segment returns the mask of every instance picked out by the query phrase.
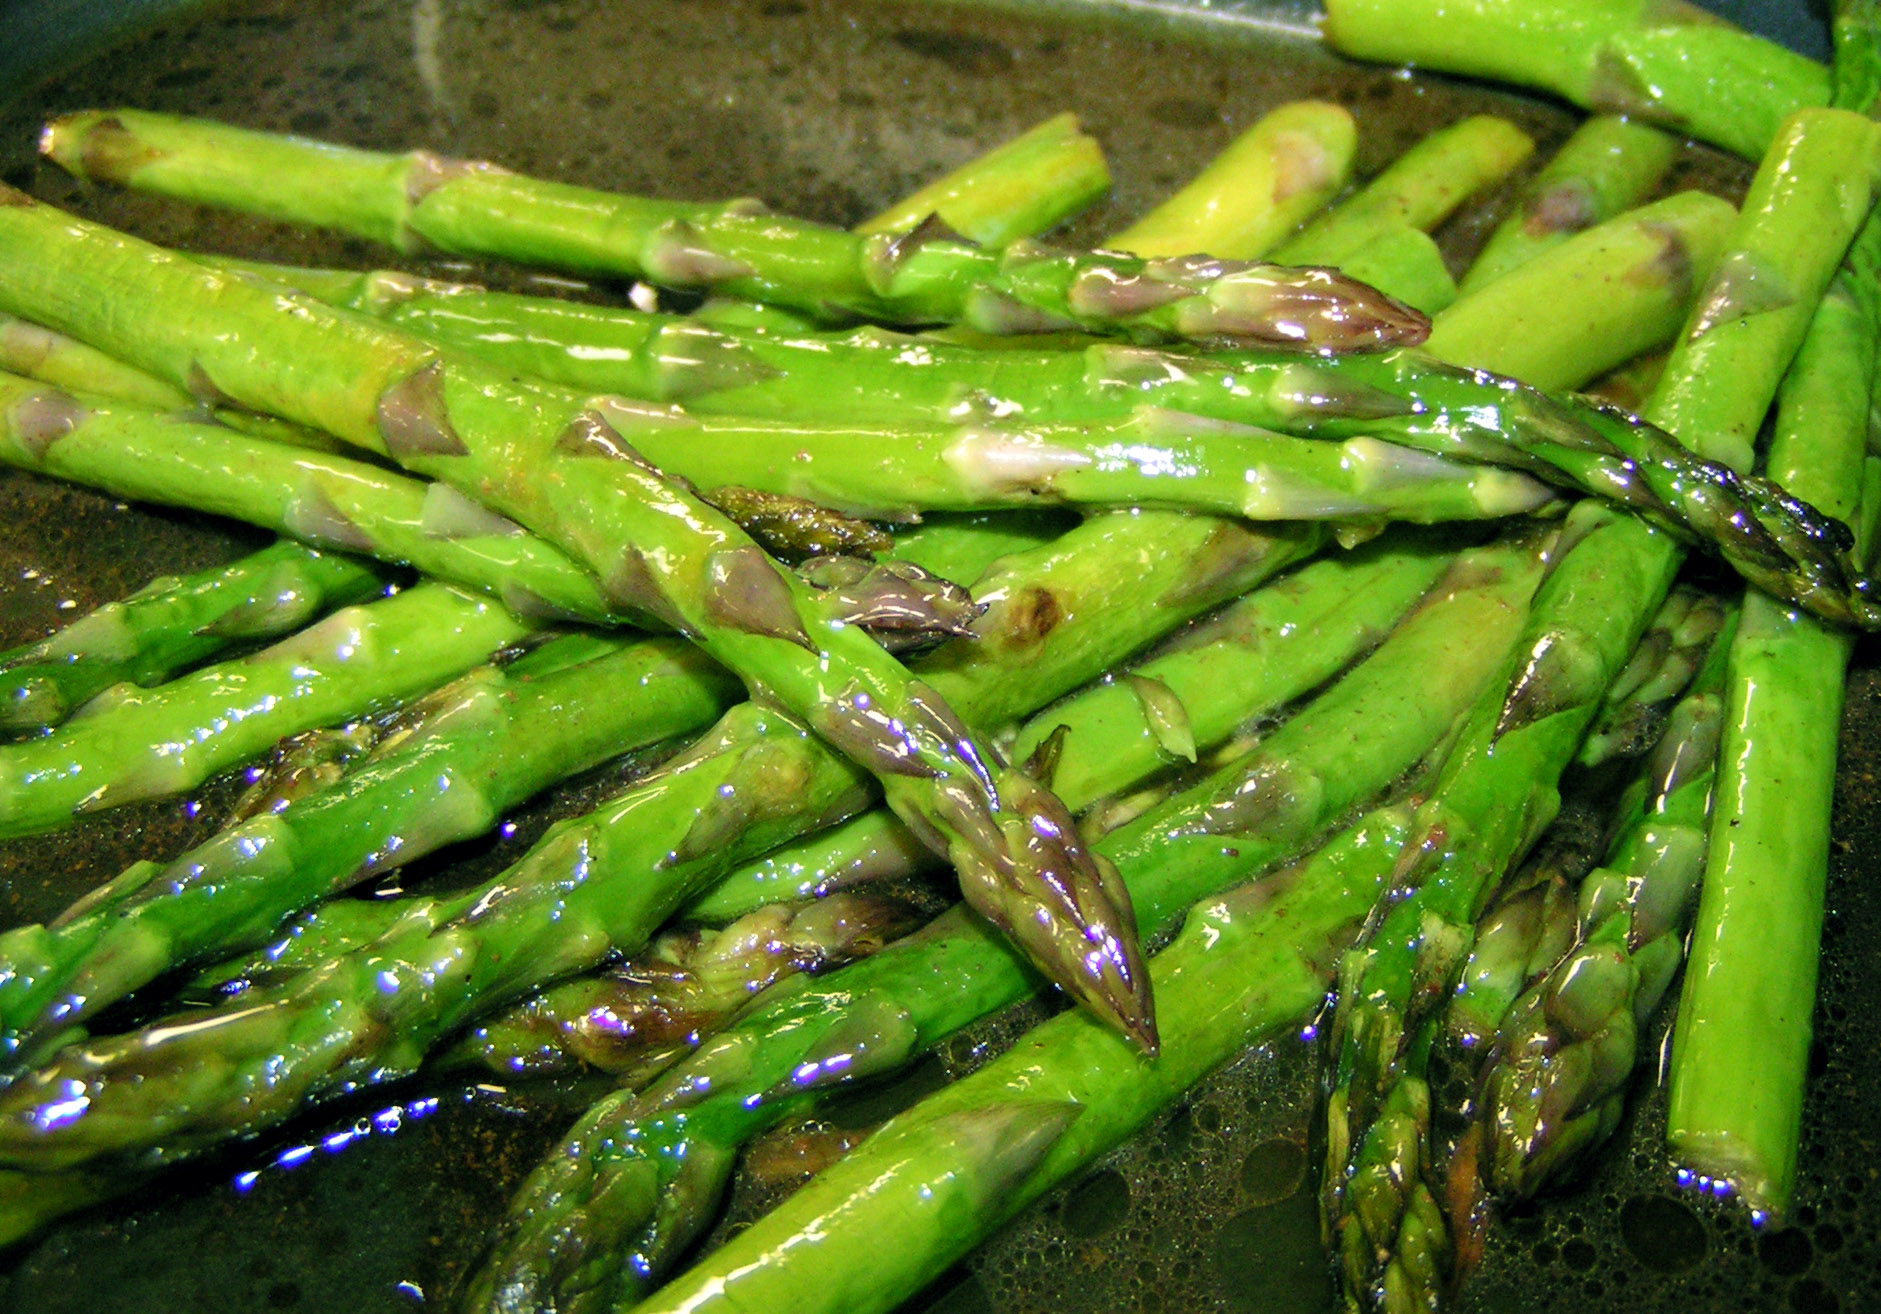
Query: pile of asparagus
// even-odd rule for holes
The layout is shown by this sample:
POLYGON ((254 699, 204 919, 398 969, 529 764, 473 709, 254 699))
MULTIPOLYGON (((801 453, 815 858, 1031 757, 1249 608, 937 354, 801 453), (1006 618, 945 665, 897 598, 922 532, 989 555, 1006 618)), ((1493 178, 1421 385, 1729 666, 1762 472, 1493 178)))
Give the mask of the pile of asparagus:
POLYGON ((1566 1176, 1615 1129, 1646 1027, 1698 930, 1675 1033, 1671 1133, 1682 1159, 1772 1213, 1792 1188, 1841 682, 1853 630, 1881 627, 1867 562, 1881 468, 1868 454, 1876 315, 1877 26, 1866 5, 1838 5, 1835 77, 1726 27, 1672 23, 1635 5, 1484 1, 1405 22, 1399 6, 1332 0, 1329 38, 1353 54, 1535 82, 1501 27, 1571 29, 1592 71, 1551 91, 1677 125, 1762 161, 1743 206, 1661 188, 1676 142, 1640 121, 1596 115, 1537 174, 1459 285, 1426 232, 1521 167, 1533 144, 1499 118, 1455 123, 1352 191, 1353 120, 1327 103, 1278 108, 1170 201, 1089 252, 1036 240, 1108 185, 1101 153, 1065 116, 845 233, 761 210, 598 193, 424 152, 392 157, 132 110, 69 114, 46 127, 44 154, 81 177, 433 250, 711 294, 694 314, 521 297, 399 273, 279 268, 165 250, 0 190, 0 461, 123 496, 232 516, 284 537, 232 566, 154 585, 0 659, 0 835, 31 835, 273 755, 223 831, 189 852, 138 862, 53 920, 0 934, 0 1236, 10 1240, 337 1096, 451 1064, 521 1077, 582 1067, 618 1078, 524 1186, 462 1302, 468 1309, 889 1308, 1245 1047, 1315 1012, 1334 983, 1323 1217, 1352 1309, 1433 1310, 1471 1265, 1496 1210, 1566 1176), (1009 1053, 893 1120, 762 1221, 681 1274, 749 1141, 1012 1003, 1054 986, 1076 1002, 1009 1053), (674 755, 471 890, 370 901, 335 896, 447 845, 486 834, 530 796, 617 754, 662 744, 674 755), (952 868, 963 901, 930 920, 888 885, 952 868), (1571 390, 1619 369, 1644 383, 1643 418, 1571 390), (1691 548, 1726 562, 1743 590, 1676 583, 1691 548), (1463 1103, 1432 1116, 1432 1055, 1467 1076, 1463 1103), (1658 68, 1761 69, 1693 96, 1658 68), (1602 828, 1550 828, 1567 792, 1611 811, 1602 828), (117 1036, 90 1031, 127 1001, 152 1022, 117 1036))

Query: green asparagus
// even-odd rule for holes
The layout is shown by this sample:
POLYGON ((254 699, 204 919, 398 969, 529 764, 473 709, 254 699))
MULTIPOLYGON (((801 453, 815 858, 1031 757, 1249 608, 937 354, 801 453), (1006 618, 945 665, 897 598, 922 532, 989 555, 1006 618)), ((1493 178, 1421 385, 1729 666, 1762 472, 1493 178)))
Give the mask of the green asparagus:
POLYGON ((1166 1028, 1163 1054, 1147 1063, 1075 1016, 1059 1016, 1032 1031, 1015 1050, 901 1114, 779 1206, 642 1303, 600 1306, 646 1314, 787 1309, 805 1314, 877 1314, 909 1297, 1032 1201, 1129 1136, 1200 1078, 1251 1045, 1275 1039, 1322 1003, 1333 962, 1381 892, 1406 833, 1408 807, 1375 810, 1290 871, 1206 901, 1191 910, 1179 939, 1152 961, 1166 1028))
POLYGON ((1644 202, 1670 168, 1678 145, 1674 138, 1653 128, 1613 115, 1597 115, 1585 121, 1538 174, 1524 187, 1521 197, 1473 261, 1462 283, 1463 292, 1471 292, 1582 232, 1644 202))
POLYGON ((420 585, 383 600, 338 611, 309 628, 251 656, 215 665, 148 691, 122 685, 47 737, 0 747, 0 837, 25 835, 69 825, 77 816, 143 799, 174 796, 263 751, 282 736, 427 692, 531 631, 499 606, 439 585, 420 585))
POLYGON ((1825 105, 1831 93, 1826 69, 1808 58, 1741 31, 1681 0, 1354 0, 1329 0, 1324 36, 1336 51, 1356 58, 1484 77, 1546 91, 1589 110, 1632 115, 1756 160, 1764 155, 1784 118, 1798 108, 1825 105))
MULTIPOLYGON (((754 703, 735 708, 686 754, 587 816, 559 824, 509 871, 457 897, 407 902, 400 923, 368 948, 327 962, 281 989, 191 1021, 84 1046, 0 1094, 0 1161, 71 1172, 74 1195, 103 1188, 86 1161, 152 1168, 285 1117, 313 1099, 408 1071, 437 1040, 473 1019, 616 952, 632 952, 689 896, 737 863, 858 809, 868 799, 867 779, 786 717, 754 703), (45 1094, 61 1108, 71 1063, 83 1069, 87 1103, 77 1116, 30 1113, 45 1094)), ((993 725, 1087 680, 1158 634, 1239 593, 1319 544, 1317 531, 1264 536, 1222 522, 1145 512, 1094 520, 1028 561, 1010 558, 985 583, 994 606, 976 625, 980 638, 945 646, 923 662, 922 676, 968 716, 993 725), (1010 679, 1015 663, 1027 663, 1025 681, 1010 679)), ((14 1238, 40 1225, 67 1196, 48 1192, 46 1200, 9 1198, 0 1233, 14 1238)))
POLYGON ((1144 257, 1176 257, 1199 251, 1229 259, 1257 259, 1322 206, 1349 180, 1358 132, 1352 116, 1342 106, 1307 100, 1284 105, 1267 114, 1239 136, 1192 181, 1137 221, 1104 241, 1104 247, 1144 257))
POLYGON ((490 829, 500 816, 550 783, 633 747, 703 728, 736 698, 737 683, 695 648, 676 637, 626 642, 571 635, 507 667, 481 667, 402 710, 370 756, 329 788, 260 812, 168 863, 141 862, 48 925, 25 925, 0 934, 0 1052, 13 1064, 34 1062, 42 1040, 73 1026, 167 972, 256 946, 272 936, 283 918, 312 902, 490 829))
POLYGON ((485 162, 451 160, 423 151, 399 157, 248 131, 203 121, 126 109, 69 115, 47 126, 40 143, 46 156, 81 176, 348 232, 409 250, 424 246, 459 254, 488 254, 576 273, 645 278, 664 285, 714 290, 824 313, 837 309, 904 325, 955 322, 992 334, 1027 333, 1068 328, 1370 350, 1422 340, 1424 317, 1332 272, 1183 257, 1153 259, 1057 250, 1028 240, 988 249, 941 232, 861 236, 771 214, 752 202, 694 203, 613 194, 517 175, 485 162))
MULTIPOLYGON (((827 1086, 901 1064, 962 1024, 1025 995, 1036 984, 1021 963, 960 909, 912 941, 827 978, 762 1003, 639 1096, 626 1090, 591 1109, 523 1189, 492 1263, 473 1290, 472 1308, 604 1309, 632 1302, 705 1227, 742 1141, 810 1104, 827 1086)), ((1263 742, 1258 750, 1099 842, 1126 877, 1146 934, 1175 916, 1192 900, 1297 852, 1329 824, 1412 767, 1439 739, 1496 667, 1519 624, 1542 561, 1532 538, 1464 553, 1423 605, 1369 658, 1263 742), (1404 682, 1418 672, 1444 677, 1411 706, 1403 699, 1404 682)))
POLYGON ((0 654, 0 731, 44 730, 60 724, 90 698, 121 682, 148 687, 244 642, 281 636, 306 624, 335 607, 360 602, 388 588, 389 574, 359 561, 282 542, 225 565, 180 578, 163 576, 121 601, 110 603, 68 624, 49 637, 0 654))
POLYGON ((767 702, 793 712, 877 777, 889 806, 954 865, 968 899, 1027 948, 1079 1000, 1154 1048, 1153 1011, 1120 884, 1087 851, 1062 805, 1043 788, 987 751, 938 695, 915 680, 860 628, 824 617, 809 586, 781 568, 725 517, 645 461, 635 443, 688 418, 534 384, 274 287, 213 271, 123 235, 69 217, 11 190, 0 193, 0 303, 177 382, 189 382, 320 429, 450 483, 466 496, 552 539, 595 573, 609 601, 684 631, 767 702))
POLYGON ((853 230, 862 235, 907 233, 933 217, 970 241, 993 246, 1044 233, 1100 198, 1110 187, 1110 174, 1098 142, 1081 131, 1076 115, 1064 112, 1048 120, 923 187, 860 224, 853 230))
MULTIPOLYGON (((1851 647, 1842 636, 1752 595, 1732 650, 1718 782, 1704 881, 1674 1036, 1666 1136, 1674 1154, 1690 1171, 1736 1190, 1759 1216, 1780 1216, 1789 1204, 1796 1172, 1829 850, 1829 821, 1844 680, 1851 647)), ((1767 465, 1772 474, 1851 517, 1872 518, 1875 504, 1862 505, 1877 333, 1874 281, 1881 268, 1881 224, 1871 216, 1814 315, 1782 389, 1767 465)), ((1874 66, 1881 53, 1874 11, 1866 4, 1837 4, 1837 104, 1872 113, 1874 66)))
POLYGON ((1494 116, 1478 114, 1431 134, 1400 156, 1380 174, 1274 251, 1273 258, 1283 263, 1339 265, 1398 224, 1426 230, 1435 226, 1471 195, 1498 182, 1523 163, 1534 149, 1533 141, 1514 124, 1494 116))
POLYGON ((626 1085, 637 1086, 686 1053, 727 1018, 774 984, 800 974, 817 975, 871 956, 921 924, 914 905, 882 894, 848 890, 803 903, 769 905, 719 929, 685 926, 663 933, 642 953, 602 973, 554 987, 476 1027, 437 1057, 440 1063, 484 1066, 503 1076, 541 1076, 580 1066, 605 1072, 626 1085))

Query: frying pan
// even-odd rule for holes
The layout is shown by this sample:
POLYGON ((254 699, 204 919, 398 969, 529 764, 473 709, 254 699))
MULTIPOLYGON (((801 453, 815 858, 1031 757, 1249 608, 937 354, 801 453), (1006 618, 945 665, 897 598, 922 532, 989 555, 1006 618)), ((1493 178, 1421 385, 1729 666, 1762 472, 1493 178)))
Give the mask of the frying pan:
MULTIPOLYGON (((175 245, 313 262, 386 263, 388 255, 347 241, 80 187, 32 161, 32 136, 44 114, 95 104, 145 105, 395 149, 419 143, 576 181, 681 196, 755 194, 781 208, 844 224, 1054 111, 1074 108, 1104 141, 1119 182, 1111 200, 1066 235, 1085 242, 1148 206, 1272 103, 1310 95, 1345 101, 1362 122, 1361 172, 1375 169, 1424 132, 1480 108, 1512 116, 1548 150, 1574 122, 1562 108, 1448 80, 1347 67, 1311 44, 1311 8, 1297 0, 1094 0, 929 5, 802 0, 373 0, 269 0, 208 11, 185 0, 0 0, 0 175, 49 199, 175 245)), ((579 1083, 508 1088, 458 1079, 423 1082, 324 1108, 265 1140, 171 1174, 152 1190, 83 1214, 0 1257, 0 1311, 393 1311, 445 1306, 512 1188, 597 1088, 579 1083)), ((1739 1211, 1680 1190, 1661 1147, 1663 1104, 1648 1080, 1621 1136, 1577 1184, 1504 1222, 1458 1308, 1467 1311, 1853 1311, 1881 1309, 1881 1099, 1865 1058, 1881 1049, 1872 967, 1881 937, 1881 837, 1875 827, 1881 700, 1872 644, 1859 648, 1846 711, 1817 1047, 1804 1139, 1805 1177, 1788 1227, 1754 1233, 1739 1211)), ((1317 1054, 1292 1039, 1246 1055, 1123 1149, 1047 1198, 915 1302, 929 1311, 1168 1309, 1309 1312, 1333 1307, 1311 1199, 1317 1054)), ((204 567, 257 545, 253 535, 8 474, 0 481, 0 645, 22 641, 159 573, 204 567)), ((184 803, 130 808, 49 839, 0 845, 0 925, 45 918, 135 857, 174 853, 207 835, 234 791, 225 782, 184 803)), ((865 1127, 989 1056, 1045 1011, 1036 1003, 957 1038, 903 1081, 853 1097, 818 1127, 781 1129, 765 1146, 769 1172, 740 1182, 719 1237, 798 1181, 834 1133, 865 1127)), ((444 888, 495 872, 552 819, 592 805, 628 766, 564 787, 518 817, 514 836, 430 862, 404 880, 444 888)), ((1805 5, 1740 2, 1712 7, 1814 55, 1827 51, 1823 24, 1805 5)), ((1675 183, 1742 187, 1742 169, 1697 148, 1681 159, 1675 183)), ((1494 201, 1466 210, 1439 236, 1462 259, 1494 220, 1494 201)))

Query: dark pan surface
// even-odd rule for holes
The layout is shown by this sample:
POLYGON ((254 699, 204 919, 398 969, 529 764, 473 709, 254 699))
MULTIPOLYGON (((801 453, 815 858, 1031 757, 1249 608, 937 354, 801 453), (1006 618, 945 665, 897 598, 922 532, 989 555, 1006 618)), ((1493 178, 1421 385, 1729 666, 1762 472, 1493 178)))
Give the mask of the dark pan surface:
MULTIPOLYGON (((1309 46, 1214 29, 980 12, 952 6, 774 0, 495 0, 349 4, 272 1, 155 35, 50 86, 0 121, 0 173, 46 198, 177 245, 308 261, 388 263, 362 245, 85 189, 31 163, 31 137, 44 112, 114 103, 193 112, 380 147, 426 144, 569 180, 675 195, 754 194, 779 207, 842 224, 1051 113, 1074 108, 1104 141, 1119 182, 1112 199, 1069 234, 1082 241, 1117 226, 1177 183, 1261 112, 1282 100, 1316 95, 1349 103, 1363 124, 1361 172, 1377 168, 1416 136, 1479 108, 1510 114, 1548 148, 1572 126, 1565 111, 1446 82, 1343 67, 1309 46)), ((0 1259, 0 1311, 389 1311, 445 1306, 510 1190, 594 1090, 430 1081, 320 1111, 265 1141, 173 1174, 154 1190, 81 1215, 0 1259)), ((1678 1189, 1657 1140, 1662 1104, 1651 1095, 1584 1184, 1503 1226, 1461 1308, 1473 1311, 1853 1311, 1881 1309, 1881 1100, 1868 1074, 1881 1040, 1873 967, 1881 940, 1876 764, 1881 755, 1881 679, 1872 644, 1860 649, 1846 716, 1818 1050, 1804 1149, 1807 1176, 1791 1228, 1755 1235, 1738 1214, 1678 1189)), ((1330 1310, 1312 1203, 1314 1051, 1292 1040, 1246 1057, 1081 1181, 1053 1195, 927 1295, 930 1310, 1330 1310)), ((149 512, 0 473, 0 645, 18 642, 163 573, 226 560, 257 541, 189 516, 149 512)), ((208 834, 233 791, 226 783, 189 802, 117 813, 50 840, 0 845, 0 925, 45 918, 136 856, 169 856, 208 834)), ((834 1131, 868 1125, 945 1077, 981 1063, 1041 1010, 1035 1006, 957 1040, 897 1088, 860 1096, 831 1116, 834 1131)), ((591 804, 635 763, 568 787, 518 819, 513 836, 406 876, 406 887, 478 880, 518 853, 548 820, 591 804)), ((764 1146, 770 1181, 744 1183, 722 1234, 788 1185, 829 1141, 830 1127, 780 1129, 764 1146)), ((1674 183, 1742 186, 1736 167, 1694 150, 1674 183)), ((1442 237, 1462 259, 1494 219, 1490 204, 1460 216, 1442 237)))

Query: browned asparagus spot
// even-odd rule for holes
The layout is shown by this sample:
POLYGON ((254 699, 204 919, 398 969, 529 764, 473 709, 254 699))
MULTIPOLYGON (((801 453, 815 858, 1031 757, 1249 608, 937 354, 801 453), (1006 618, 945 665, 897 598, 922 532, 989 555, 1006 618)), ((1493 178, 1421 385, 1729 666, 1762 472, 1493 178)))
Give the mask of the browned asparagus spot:
POLYGON ((1522 226, 1527 235, 1538 238, 1552 235, 1577 233, 1591 226, 1600 217, 1596 203, 1586 179, 1577 177, 1560 179, 1536 192, 1526 205, 1522 226))

